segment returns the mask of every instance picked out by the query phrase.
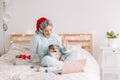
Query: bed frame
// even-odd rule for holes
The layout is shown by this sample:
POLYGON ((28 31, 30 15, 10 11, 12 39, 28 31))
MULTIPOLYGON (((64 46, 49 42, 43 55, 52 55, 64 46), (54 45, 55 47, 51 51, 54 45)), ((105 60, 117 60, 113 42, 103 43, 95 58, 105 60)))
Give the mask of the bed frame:
MULTIPOLYGON (((79 34, 59 34, 59 36, 63 37, 63 36, 67 39, 69 44, 73 44, 82 45, 79 47, 83 47, 81 48, 85 49, 92 54, 93 54, 92 50, 93 52, 92 43, 92 34, 81 33, 79 34)), ((13 33, 15 34, 10 34, 10 38, 11 44, 14 43, 30 43, 31 37, 34 35, 32 34, 17 34, 13 33)))

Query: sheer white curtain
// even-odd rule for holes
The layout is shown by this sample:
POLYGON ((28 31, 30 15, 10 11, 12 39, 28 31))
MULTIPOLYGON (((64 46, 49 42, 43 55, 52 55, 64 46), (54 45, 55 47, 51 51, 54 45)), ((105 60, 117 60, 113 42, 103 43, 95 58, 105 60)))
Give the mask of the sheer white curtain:
POLYGON ((7 48, 6 47, 7 42, 6 44, 6 39, 7 35, 6 35, 8 27, 7 25, 8 25, 11 18, 11 9, 10 11, 11 7, 11 1, 13 0, 0 0, 0 35, 1 39, 0 44, 0 55, 6 52, 7 48))
POLYGON ((2 4, 3 0, 0 0, 0 39, 1 37, 0 44, 0 56, 2 54, 3 50, 3 43, 2 45, 3 37, 2 24, 3 24, 2 19, 3 12, 3 8, 2 4))

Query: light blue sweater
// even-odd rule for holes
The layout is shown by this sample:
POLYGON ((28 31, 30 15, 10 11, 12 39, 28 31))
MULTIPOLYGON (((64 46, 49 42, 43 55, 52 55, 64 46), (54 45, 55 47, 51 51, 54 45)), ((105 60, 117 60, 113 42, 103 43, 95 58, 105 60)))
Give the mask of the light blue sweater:
POLYGON ((41 60, 44 56, 48 55, 48 46, 51 44, 55 44, 59 46, 60 50, 61 53, 66 54, 67 52, 68 51, 64 51, 62 44, 61 39, 58 34, 57 35, 54 31, 49 38, 46 38, 41 32, 37 34, 34 34, 31 41, 31 45, 30 54, 32 57, 31 61, 34 57, 36 53, 37 54, 38 54, 40 58, 40 62, 41 60))

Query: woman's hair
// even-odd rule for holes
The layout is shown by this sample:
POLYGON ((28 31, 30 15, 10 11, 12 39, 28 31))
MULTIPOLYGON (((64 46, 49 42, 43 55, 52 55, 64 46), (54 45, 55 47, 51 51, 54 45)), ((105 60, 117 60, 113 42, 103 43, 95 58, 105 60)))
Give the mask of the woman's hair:
POLYGON ((36 31, 37 33, 41 31, 39 30, 42 30, 48 26, 48 25, 52 26, 52 22, 51 24, 50 20, 46 19, 48 18, 42 17, 38 19, 36 23, 36 31))

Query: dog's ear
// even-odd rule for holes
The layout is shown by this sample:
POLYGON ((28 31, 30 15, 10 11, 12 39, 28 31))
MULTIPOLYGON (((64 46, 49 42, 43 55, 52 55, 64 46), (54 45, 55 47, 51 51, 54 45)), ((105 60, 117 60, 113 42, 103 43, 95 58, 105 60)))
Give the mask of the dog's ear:
POLYGON ((52 44, 48 46, 49 48, 49 49, 55 45, 52 44))
POLYGON ((56 44, 55 46, 59 47, 58 48, 60 47, 56 44))

